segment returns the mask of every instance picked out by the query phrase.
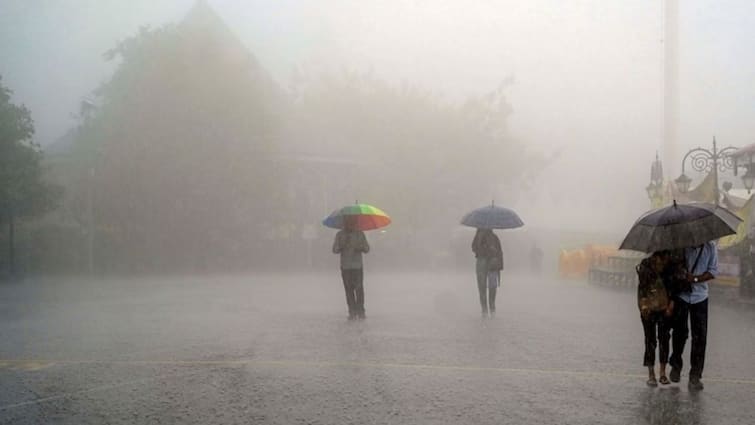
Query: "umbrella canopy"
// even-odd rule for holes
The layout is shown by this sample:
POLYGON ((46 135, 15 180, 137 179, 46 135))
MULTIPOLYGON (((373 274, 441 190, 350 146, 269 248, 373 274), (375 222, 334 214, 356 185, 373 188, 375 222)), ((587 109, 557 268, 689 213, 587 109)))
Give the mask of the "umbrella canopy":
POLYGON ((738 225, 742 220, 727 209, 706 203, 677 204, 675 200, 673 205, 649 211, 639 218, 632 227, 619 248, 649 253, 650 252, 698 246, 706 242, 736 233, 738 225))
POLYGON ((376 229, 387 226, 391 223, 390 217, 384 212, 378 208, 367 204, 358 204, 343 207, 334 211, 327 217, 323 221, 323 225, 331 228, 344 229, 344 224, 350 220, 354 223, 355 229, 364 231, 376 229))
POLYGON ((472 227, 490 229, 508 229, 522 227, 524 224, 517 214, 513 210, 496 206, 492 204, 490 205, 476 209, 466 214, 461 220, 461 224, 472 227))

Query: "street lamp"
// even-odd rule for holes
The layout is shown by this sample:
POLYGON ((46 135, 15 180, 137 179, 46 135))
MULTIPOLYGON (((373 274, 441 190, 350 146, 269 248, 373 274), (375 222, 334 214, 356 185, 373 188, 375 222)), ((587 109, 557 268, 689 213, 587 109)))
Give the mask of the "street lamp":
POLYGON ((755 167, 753 167, 753 164, 749 164, 746 166, 747 170, 742 179, 744 185, 747 191, 749 195, 752 189, 755 183, 755 167))
POLYGON ((755 142, 738 150, 730 156, 734 164, 734 175, 737 176, 738 166, 742 166, 747 170, 742 179, 743 183, 749 194, 754 186, 755 180, 755 164, 753 163, 755 154, 755 142), (740 162, 744 160, 744 165, 740 162))
POLYGON ((687 152, 682 161, 682 173, 675 181, 680 192, 684 193, 688 192, 691 180, 684 172, 687 159, 691 158, 691 165, 693 169, 699 172, 712 172, 714 177, 714 192, 715 204, 718 205, 720 197, 718 182, 718 173, 728 169, 735 170, 734 163, 730 155, 738 149, 734 147, 727 147, 719 151, 714 137, 712 150, 705 149, 701 147, 694 148, 687 152))
POLYGON ((689 189, 692 179, 687 176, 683 173, 675 180, 677 187, 681 193, 687 193, 689 189))

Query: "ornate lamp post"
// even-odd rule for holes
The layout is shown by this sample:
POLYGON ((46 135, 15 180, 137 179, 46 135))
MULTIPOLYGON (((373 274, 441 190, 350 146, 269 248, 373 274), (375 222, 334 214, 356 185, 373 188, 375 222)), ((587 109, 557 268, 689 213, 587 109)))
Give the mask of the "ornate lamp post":
MULTIPOLYGON (((699 172, 712 172, 714 177, 714 194, 715 204, 719 205, 720 196, 718 180, 718 173, 728 169, 735 170, 736 168, 731 155, 739 149, 729 146, 719 151, 714 136, 713 141, 713 149, 709 150, 701 147, 694 148, 687 152, 682 161, 682 173, 675 181, 680 192, 685 193, 689 190, 689 187, 692 180, 684 173, 687 159, 691 158, 691 165, 693 169, 699 172)), ((753 174, 753 182, 755 182, 755 174, 753 174)))

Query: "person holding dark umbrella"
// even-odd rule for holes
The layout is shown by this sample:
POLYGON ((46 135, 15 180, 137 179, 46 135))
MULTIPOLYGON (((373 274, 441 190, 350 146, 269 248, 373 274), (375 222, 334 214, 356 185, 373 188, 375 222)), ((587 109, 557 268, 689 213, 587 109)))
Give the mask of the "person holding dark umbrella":
POLYGON ((670 333, 674 303, 672 297, 675 292, 673 281, 669 275, 672 269, 672 254, 667 251, 659 251, 644 259, 636 267, 638 278, 637 299, 645 340, 645 350, 643 358, 643 365, 648 368, 649 375, 647 382, 647 386, 657 386, 659 382, 664 385, 671 384, 665 372, 669 357, 669 347, 670 333), (660 378, 656 379, 655 371, 656 347, 659 348, 658 357, 660 378))
POLYGON ((648 212, 637 220, 623 241, 619 249, 630 249, 645 252, 682 249, 684 253, 684 264, 686 268, 681 279, 683 286, 674 298, 672 322, 672 352, 669 362, 672 368, 669 377, 672 382, 679 382, 683 364, 682 355, 690 327, 692 332, 690 360, 689 389, 695 391, 702 390, 704 386, 701 380, 704 365, 707 336, 708 306, 708 281, 714 279, 718 272, 718 258, 715 240, 728 235, 735 234, 742 220, 731 212, 719 206, 703 203, 677 204, 675 200, 673 205, 648 212))
POLYGON ((491 229, 480 229, 478 228, 472 243, 472 249, 476 258, 476 270, 477 282, 483 318, 489 316, 494 317, 496 309, 495 304, 497 289, 500 285, 500 273, 503 268, 503 255, 500 240, 491 229))
POLYGON ((685 248, 685 256, 687 268, 686 280, 689 285, 686 290, 677 294, 674 304, 674 310, 672 322, 673 329, 672 344, 672 352, 669 362, 672 368, 669 377, 672 382, 679 382, 683 364, 682 355, 691 327, 691 345, 689 381, 688 385, 690 390, 700 390, 704 388, 701 378, 704 365, 707 340, 708 302, 708 282, 718 276, 718 257, 716 244, 712 240, 694 247, 685 248))
POLYGON ((500 285, 500 274, 504 267, 502 250, 500 240, 491 229, 511 229, 520 227, 525 224, 513 210, 496 206, 492 203, 491 205, 476 209, 465 215, 461 220, 461 224, 477 228, 472 244, 472 249, 476 258, 476 273, 479 295, 483 318, 495 315, 495 302, 497 289, 500 285))

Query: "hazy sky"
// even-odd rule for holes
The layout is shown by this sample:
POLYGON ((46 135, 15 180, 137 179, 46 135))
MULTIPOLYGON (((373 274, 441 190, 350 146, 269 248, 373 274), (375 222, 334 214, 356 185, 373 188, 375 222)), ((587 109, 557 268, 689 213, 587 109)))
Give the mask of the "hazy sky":
MULTIPOLYGON (((280 83, 286 85, 294 66, 310 71, 325 68, 370 69, 383 78, 420 85, 455 100, 495 88, 505 77, 514 76, 508 95, 515 111, 511 124, 513 133, 536 149, 562 152, 558 162, 546 169, 533 194, 518 207, 535 221, 545 221, 553 205, 568 202, 582 206, 560 212, 578 228, 590 227, 592 207, 622 212, 602 215, 596 228, 619 228, 649 206, 643 188, 648 183, 650 162, 660 147, 663 6, 660 0, 522 0, 518 1, 406 0, 359 1, 345 0, 207 0, 280 83)), ((63 134, 72 124, 71 115, 79 101, 109 75, 113 66, 102 61, 103 52, 144 25, 159 25, 180 20, 195 0, 0 0, 0 70, 4 84, 15 91, 15 101, 24 103, 32 110, 40 143, 46 144, 63 134)), ((721 146, 755 143, 755 2, 748 0, 680 0, 681 152, 694 145, 708 145, 715 134, 721 146)))

